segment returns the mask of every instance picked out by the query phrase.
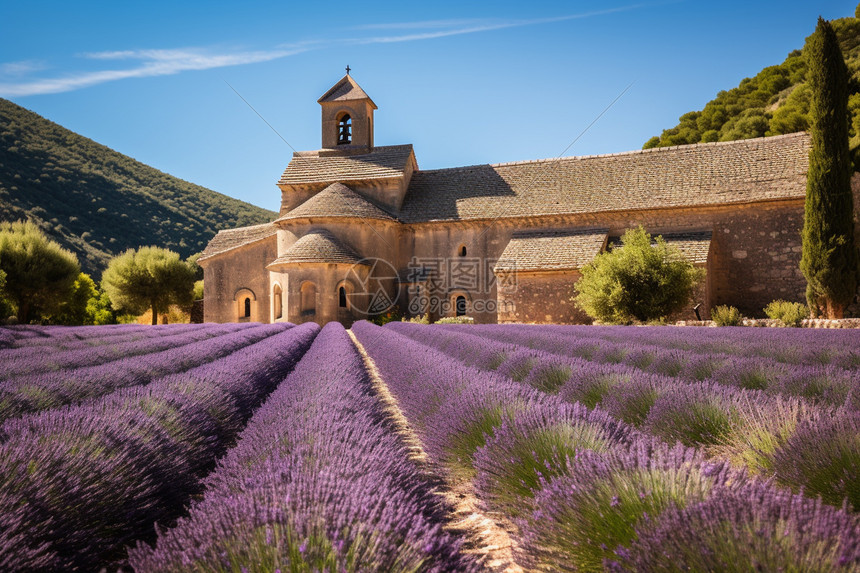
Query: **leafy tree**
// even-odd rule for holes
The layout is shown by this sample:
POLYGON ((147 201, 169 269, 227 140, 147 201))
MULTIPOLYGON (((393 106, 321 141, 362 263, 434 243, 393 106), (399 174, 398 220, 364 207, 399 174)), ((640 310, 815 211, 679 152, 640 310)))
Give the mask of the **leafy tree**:
POLYGON ((811 97, 811 92, 807 84, 801 84, 794 88, 785 100, 773 114, 767 135, 775 135, 793 133, 809 130, 809 113, 811 97))
POLYGON ((190 265, 180 259, 178 254, 169 250, 156 247, 142 247, 137 250, 129 250, 111 260, 102 278, 103 289, 107 292, 115 308, 139 314, 151 308, 153 325, 157 324, 158 312, 165 310, 172 304, 183 305, 191 304, 194 281, 194 272, 190 265))
POLYGON ((204 297, 204 282, 201 278, 201 280, 196 280, 193 286, 193 300, 202 300, 204 297))
POLYGON ((69 295, 66 300, 61 303, 56 314, 50 316, 48 322, 53 324, 70 325, 82 325, 91 324, 87 310, 88 303, 93 297, 97 296, 98 290, 96 285, 90 276, 84 273, 79 273, 72 286, 69 295))
POLYGON ((764 108, 750 108, 745 110, 724 124, 721 130, 720 140, 725 141, 729 141, 759 137, 763 137, 769 128, 770 120, 770 114, 767 113, 764 108))
POLYGON ((203 253, 202 251, 195 254, 190 255, 186 260, 186 262, 194 272, 196 282, 197 281, 202 281, 204 277, 204 271, 202 267, 197 264, 199 258, 203 253))
POLYGON ((627 230, 622 237, 622 247, 600 254, 590 263, 581 269, 582 275, 575 285, 576 296, 572 299, 591 317, 602 322, 613 323, 625 323, 635 320, 643 322, 661 319, 679 310, 689 301, 695 287, 705 272, 684 260, 677 249, 669 245, 659 235, 654 245, 651 237, 642 227, 627 230))
POLYGON ((116 310, 113 309, 108 293, 98 290, 95 295, 88 300, 86 308, 87 318, 87 324, 98 325, 117 324, 120 318, 116 310))
POLYGON ((0 223, 0 269, 6 274, 6 283, 3 289, 6 299, 17 309, 16 314, 19 323, 24 323, 41 318, 56 311, 62 303, 66 301, 71 294, 73 285, 80 272, 76 256, 53 241, 49 240, 36 225, 30 222, 0 223))
POLYGON ((11 305, 7 299, 4 295, 4 289, 6 280, 6 275, 4 271, 0 270, 0 319, 4 319, 9 316, 12 310, 11 305))
POLYGON ((853 199, 851 187, 852 170, 848 141, 848 73, 835 32, 828 22, 820 18, 807 46, 811 108, 810 112, 812 141, 808 174, 803 233, 803 251, 800 266, 807 280, 807 302, 814 315, 823 314, 828 318, 842 318, 845 307, 852 302, 857 286, 857 255, 853 239, 853 199))

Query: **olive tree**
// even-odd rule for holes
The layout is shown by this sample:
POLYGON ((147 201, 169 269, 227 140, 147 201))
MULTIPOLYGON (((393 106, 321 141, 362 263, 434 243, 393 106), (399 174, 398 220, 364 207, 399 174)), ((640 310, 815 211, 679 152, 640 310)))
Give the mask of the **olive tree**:
POLYGON ((69 297, 80 270, 77 257, 46 236, 37 225, 31 222, 0 222, 0 272, 5 273, 4 296, 16 310, 16 317, 19 323, 26 323, 32 320, 37 320, 56 311, 69 297))
POLYGON ((186 262, 181 260, 177 253, 163 248, 149 246, 129 250, 112 259, 102 277, 102 286, 116 309, 139 314, 151 308, 153 325, 157 324, 158 312, 165 310, 172 304, 184 305, 191 304, 195 277, 192 267, 186 262))
POLYGON ((582 276, 575 285, 576 294, 572 300, 593 319, 608 323, 627 323, 635 320, 644 322, 652 320, 662 319, 679 310, 689 301, 696 286, 704 275, 704 270, 696 267, 684 260, 677 248, 668 245, 662 237, 658 236, 655 242, 643 227, 626 231, 621 239, 622 245, 599 255, 590 263, 581 269, 582 276))

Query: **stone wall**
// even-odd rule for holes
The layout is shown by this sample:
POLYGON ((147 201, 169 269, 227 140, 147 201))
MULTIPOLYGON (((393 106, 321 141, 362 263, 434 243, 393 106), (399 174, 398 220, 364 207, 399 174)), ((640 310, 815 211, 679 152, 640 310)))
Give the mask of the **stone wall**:
MULTIPOLYGON (((800 250, 800 233, 803 221, 803 201, 795 199, 743 205, 628 212, 600 213, 515 220, 509 219, 476 223, 443 223, 412 225, 405 230, 401 244, 399 268, 404 270, 411 254, 421 259, 453 259, 461 246, 467 246, 467 256, 481 258, 481 268, 492 267, 492 261, 499 258, 514 232, 595 228, 607 229, 610 235, 619 236, 627 229, 641 225, 651 234, 711 230, 712 238, 707 281, 695 295, 695 301, 703 303, 699 314, 707 318, 711 307, 722 304, 738 306, 749 316, 761 316, 765 305, 778 298, 794 301, 805 301, 805 280, 799 270, 800 250)), ((533 288, 549 297, 557 297, 546 290, 553 280, 526 280, 523 294, 533 288)), ((510 319, 491 312, 475 313, 476 322, 487 323, 510 319)), ((473 298, 499 298, 494 285, 474 294, 473 298)), ((520 320, 531 322, 543 321, 539 316, 548 312, 537 312, 521 316, 520 320)), ((671 318, 679 320, 696 318, 691 308, 671 318)), ((561 309, 549 315, 565 316, 568 311, 561 309)), ((521 297, 520 305, 530 305, 521 297)))
POLYGON ((776 298, 796 302, 805 302, 806 281, 799 267, 802 251, 801 232, 803 224, 802 204, 794 208, 763 205, 754 205, 738 209, 722 218, 714 227, 712 241, 712 306, 729 305, 737 307, 746 316, 761 317, 765 306, 776 298))
POLYGON ((270 317, 268 272, 265 267, 277 257, 276 237, 272 236, 263 240, 222 254, 200 262, 204 269, 204 314, 206 322, 239 322, 238 302, 235 297, 240 290, 245 289, 253 293, 250 322, 269 322, 270 317))
POLYGON ((498 322, 579 324, 586 324, 591 322, 590 318, 570 300, 574 293, 573 286, 581 275, 576 270, 566 272, 542 273, 517 273, 516 284, 499 290, 498 298, 498 322))

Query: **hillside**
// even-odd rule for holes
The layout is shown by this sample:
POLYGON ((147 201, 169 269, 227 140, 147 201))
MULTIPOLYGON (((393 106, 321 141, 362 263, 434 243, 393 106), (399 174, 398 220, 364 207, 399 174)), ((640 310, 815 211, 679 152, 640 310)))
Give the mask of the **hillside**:
MULTIPOLYGON (((700 111, 689 112, 681 116, 679 124, 646 142, 644 148, 718 141, 725 141, 783 134, 806 130, 809 124, 810 93, 806 83, 807 68, 802 48, 790 53, 783 63, 765 68, 754 77, 744 79, 736 88, 721 92, 700 111)), ((839 40, 851 78, 849 108, 851 119, 851 145, 855 155, 855 166, 860 146, 860 18, 850 17, 831 21, 839 40)), ((815 22, 809 22, 810 34, 815 26, 815 22)))
POLYGON ((0 220, 9 221, 29 218, 37 222, 47 234, 78 255, 83 270, 98 279, 110 258, 126 249, 146 245, 157 245, 177 251, 184 257, 201 251, 218 230, 267 222, 275 218, 277 214, 171 176, 68 130, 7 100, 0 98, 0 220))

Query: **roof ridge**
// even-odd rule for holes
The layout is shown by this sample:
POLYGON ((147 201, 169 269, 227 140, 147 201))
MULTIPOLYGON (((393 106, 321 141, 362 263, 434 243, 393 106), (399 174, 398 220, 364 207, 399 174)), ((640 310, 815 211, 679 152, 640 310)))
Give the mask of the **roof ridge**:
POLYGON ((685 149, 690 149, 723 146, 743 145, 766 140, 771 143, 778 140, 805 137, 809 137, 808 132, 795 132, 793 133, 738 140, 714 142, 707 142, 627 151, 611 153, 536 159, 496 163, 489 163, 424 170, 416 173, 428 173, 448 171, 465 170, 487 167, 505 167, 525 165, 584 160, 613 157, 638 155, 652 153, 663 153, 685 149))
POLYGON ((349 246, 344 244, 337 236, 327 229, 321 228, 315 228, 300 237, 273 261, 266 266, 268 267, 299 262, 327 262, 355 264, 361 261, 362 257, 349 246), (332 249, 327 248, 326 244, 331 245, 332 249))
POLYGON ((348 72, 317 100, 319 104, 341 101, 347 101, 368 100, 374 109, 379 109, 367 93, 348 72), (343 91, 345 84, 349 86, 343 91))
MULTIPOLYGON (((406 144, 400 144, 381 146, 374 146, 368 153, 351 155, 327 155, 322 158, 328 159, 340 157, 347 158, 355 158, 368 156, 380 151, 399 151, 413 148, 413 144, 408 143, 406 144)), ((301 157, 305 158, 310 157, 320 157, 318 154, 323 151, 330 152, 330 149, 321 148, 316 150, 311 150, 293 151, 293 157, 301 157)))
POLYGON ((216 234, 209 242, 197 261, 203 261, 226 252, 270 238, 277 233, 277 226, 271 222, 249 226, 219 230, 216 234))
POLYGON ((310 218, 338 217, 373 218, 398 221, 395 216, 363 195, 342 182, 339 181, 332 183, 280 217, 275 221, 284 221, 293 219, 310 218), (333 212, 318 214, 304 212, 321 206, 326 210, 334 210, 335 205, 330 206, 333 209, 328 209, 329 206, 325 204, 329 198, 342 198, 347 201, 356 200, 360 202, 359 206, 365 207, 365 212, 361 213, 347 205, 351 213, 346 212, 346 208, 340 212, 333 212), (367 212, 366 207, 370 207, 370 212, 367 212))
POLYGON ((589 234, 604 233, 609 233, 609 228, 605 227, 597 227, 593 228, 583 228, 564 230, 533 230, 515 231, 512 233, 512 237, 523 238, 532 238, 544 236, 565 236, 589 234))
POLYGON ((228 229, 222 229, 215 234, 220 233, 225 233, 245 230, 262 228, 268 226, 272 226, 274 222, 263 223, 254 225, 250 225, 241 227, 237 227, 228 229))

